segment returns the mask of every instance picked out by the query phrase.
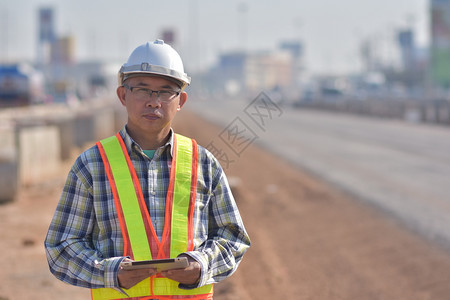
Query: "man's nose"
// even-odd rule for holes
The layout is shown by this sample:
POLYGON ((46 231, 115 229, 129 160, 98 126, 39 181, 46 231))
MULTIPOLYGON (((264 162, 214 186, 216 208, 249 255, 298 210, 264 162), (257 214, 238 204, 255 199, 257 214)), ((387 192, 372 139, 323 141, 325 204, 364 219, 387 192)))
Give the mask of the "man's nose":
POLYGON ((161 102, 159 98, 157 92, 154 97, 153 95, 154 91, 151 92, 153 93, 150 93, 146 103, 146 106, 151 107, 159 107, 161 106, 161 102))

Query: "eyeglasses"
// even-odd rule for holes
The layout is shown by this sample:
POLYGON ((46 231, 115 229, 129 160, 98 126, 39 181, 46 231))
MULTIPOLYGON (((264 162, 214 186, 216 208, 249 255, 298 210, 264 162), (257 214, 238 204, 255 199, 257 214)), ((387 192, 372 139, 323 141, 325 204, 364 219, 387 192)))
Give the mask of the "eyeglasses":
POLYGON ((174 98, 180 94, 180 91, 166 90, 153 90, 141 87, 134 87, 126 85, 122 86, 129 90, 130 90, 132 94, 136 99, 141 100, 147 100, 152 97, 153 93, 155 93, 158 100, 162 102, 169 102, 174 99, 174 98))

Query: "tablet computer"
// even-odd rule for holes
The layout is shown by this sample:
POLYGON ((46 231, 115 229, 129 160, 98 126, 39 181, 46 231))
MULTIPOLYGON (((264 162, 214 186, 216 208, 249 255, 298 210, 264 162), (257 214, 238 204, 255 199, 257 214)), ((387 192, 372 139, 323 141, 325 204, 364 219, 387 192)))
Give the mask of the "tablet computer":
POLYGON ((177 257, 179 258, 161 259, 150 260, 136 261, 123 261, 120 265, 123 269, 128 270, 140 269, 151 268, 157 269, 158 272, 167 270, 176 269, 181 269, 185 268, 189 265, 187 257, 177 257))

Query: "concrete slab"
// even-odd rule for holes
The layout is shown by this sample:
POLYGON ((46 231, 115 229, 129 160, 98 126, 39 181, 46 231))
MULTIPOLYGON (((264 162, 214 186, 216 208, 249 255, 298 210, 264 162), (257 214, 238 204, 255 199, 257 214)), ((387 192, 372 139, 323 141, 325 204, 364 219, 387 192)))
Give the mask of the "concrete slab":
POLYGON ((31 127, 25 127, 19 128, 18 132, 19 150, 18 148, 19 164, 19 173, 20 183, 26 185, 34 184, 43 180, 47 180, 53 176, 57 175, 59 170, 61 159, 60 138, 58 128, 55 126, 35 126, 31 127))

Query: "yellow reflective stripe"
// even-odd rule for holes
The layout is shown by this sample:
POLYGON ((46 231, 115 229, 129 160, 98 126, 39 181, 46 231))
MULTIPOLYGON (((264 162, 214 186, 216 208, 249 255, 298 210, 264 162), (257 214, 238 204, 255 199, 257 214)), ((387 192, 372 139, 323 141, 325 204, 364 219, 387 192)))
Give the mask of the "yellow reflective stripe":
MULTIPOLYGON (((178 287, 179 283, 175 281, 165 278, 153 278, 153 289, 156 299, 158 295, 159 296, 184 295, 202 295, 211 294, 213 291, 213 284, 206 285, 199 288, 193 289, 179 289, 178 287)), ((129 290, 125 289, 124 290, 129 296, 129 297, 121 293, 116 290, 109 288, 104 288, 90 290, 92 291, 92 299, 110 300, 117 299, 125 299, 131 297, 141 297, 150 296, 150 284, 149 279, 145 279, 139 283, 129 290)))
POLYGON ((128 295, 128 296, 112 288, 108 288, 92 289, 92 299, 97 300, 107 300, 120 299, 124 299, 132 297, 141 297, 150 296, 150 280, 151 279, 147 278, 129 289, 123 289, 128 295))
POLYGON ((173 203, 171 223, 170 257, 175 257, 181 253, 186 252, 188 241, 188 216, 190 199, 192 168, 192 156, 193 152, 192 145, 192 139, 176 134, 176 154, 174 191, 173 194, 173 203))
POLYGON ((178 288, 179 283, 175 281, 165 278, 153 278, 153 286, 154 294, 159 296, 182 295, 196 295, 209 294, 213 292, 213 284, 206 285, 198 288, 192 289, 182 289, 178 288))
POLYGON ((103 147, 109 161, 118 193, 125 220, 133 254, 135 260, 142 260, 151 259, 151 253, 139 204, 131 175, 124 153, 116 136, 111 137, 100 141, 103 147))

